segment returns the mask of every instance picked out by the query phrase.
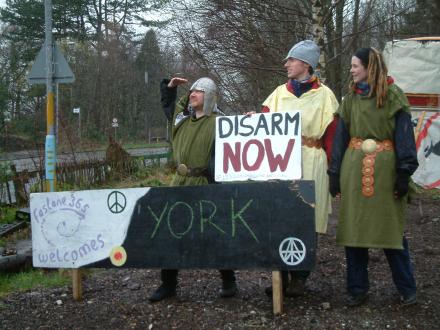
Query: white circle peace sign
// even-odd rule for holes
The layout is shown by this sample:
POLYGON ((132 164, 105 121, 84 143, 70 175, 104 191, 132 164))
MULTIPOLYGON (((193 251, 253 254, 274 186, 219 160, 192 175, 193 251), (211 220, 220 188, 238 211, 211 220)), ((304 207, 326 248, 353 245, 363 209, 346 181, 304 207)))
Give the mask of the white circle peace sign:
POLYGON ((125 208, 127 203, 126 198, 124 194, 118 191, 112 191, 108 196, 107 200, 107 204, 109 209, 112 213, 121 213, 125 208))
POLYGON ((306 255, 306 247, 300 239, 292 237, 290 237, 283 240, 279 246, 279 250, 280 256, 284 263, 290 266, 297 265, 303 261, 306 255))

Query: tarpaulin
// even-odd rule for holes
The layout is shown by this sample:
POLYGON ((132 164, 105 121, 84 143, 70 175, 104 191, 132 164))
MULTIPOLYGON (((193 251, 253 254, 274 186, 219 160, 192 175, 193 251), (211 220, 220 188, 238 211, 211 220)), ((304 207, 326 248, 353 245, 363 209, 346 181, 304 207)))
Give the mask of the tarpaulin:
POLYGON ((426 123, 420 133, 416 142, 418 156, 419 166, 418 168, 412 177, 416 183, 426 188, 436 188, 440 189, 440 113, 436 113, 428 118, 426 123))

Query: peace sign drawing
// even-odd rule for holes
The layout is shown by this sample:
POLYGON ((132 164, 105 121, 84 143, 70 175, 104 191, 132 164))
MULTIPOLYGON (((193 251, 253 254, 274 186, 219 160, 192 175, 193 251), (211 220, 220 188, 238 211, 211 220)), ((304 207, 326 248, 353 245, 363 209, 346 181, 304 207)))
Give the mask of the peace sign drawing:
POLYGON ((283 240, 279 246, 279 250, 280 256, 284 263, 290 266, 299 265, 305 258, 306 252, 306 248, 304 244, 299 238, 290 237, 283 240))
POLYGON ((112 191, 108 196, 107 201, 107 205, 110 211, 115 214, 123 212, 125 208, 127 203, 126 198, 124 194, 118 191, 112 191))

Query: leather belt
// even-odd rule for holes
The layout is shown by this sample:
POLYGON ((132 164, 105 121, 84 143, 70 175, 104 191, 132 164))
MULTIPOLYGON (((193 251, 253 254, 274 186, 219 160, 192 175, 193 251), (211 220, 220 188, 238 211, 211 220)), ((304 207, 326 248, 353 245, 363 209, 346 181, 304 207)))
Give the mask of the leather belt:
POLYGON ((207 176, 208 172, 207 173, 207 168, 195 167, 189 167, 184 164, 179 164, 176 170, 179 175, 184 176, 192 177, 207 176))
POLYGON ((304 136, 302 136, 302 145, 310 148, 314 148, 321 149, 323 144, 321 139, 315 139, 304 136))
POLYGON ((350 140, 349 144, 349 148, 357 150, 361 150, 365 155, 362 162, 362 194, 366 197, 370 197, 374 195, 374 170, 375 160, 377 153, 385 151, 391 151, 394 149, 393 142, 390 140, 377 141, 372 139, 362 139, 354 137, 350 140))

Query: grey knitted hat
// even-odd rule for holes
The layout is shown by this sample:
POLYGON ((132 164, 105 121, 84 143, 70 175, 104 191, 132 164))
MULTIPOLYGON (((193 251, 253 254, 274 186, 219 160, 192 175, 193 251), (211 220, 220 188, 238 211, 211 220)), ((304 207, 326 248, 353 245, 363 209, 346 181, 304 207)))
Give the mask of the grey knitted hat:
POLYGON ((310 40, 304 40, 294 45, 290 50, 285 60, 289 58, 293 58, 298 59, 308 64, 315 70, 317 66, 319 59, 320 53, 320 49, 314 41, 310 40))

